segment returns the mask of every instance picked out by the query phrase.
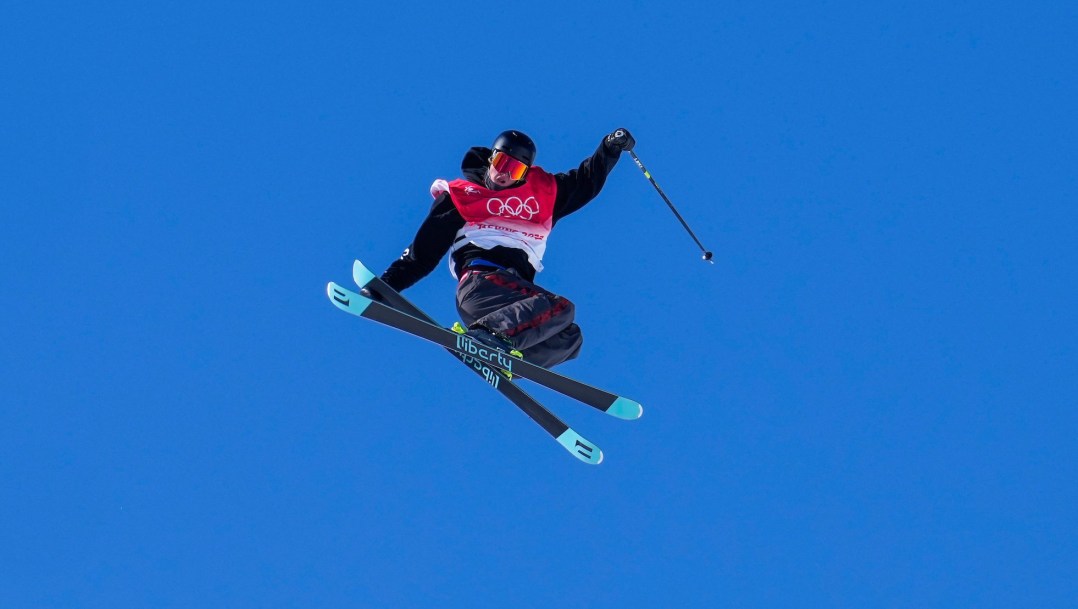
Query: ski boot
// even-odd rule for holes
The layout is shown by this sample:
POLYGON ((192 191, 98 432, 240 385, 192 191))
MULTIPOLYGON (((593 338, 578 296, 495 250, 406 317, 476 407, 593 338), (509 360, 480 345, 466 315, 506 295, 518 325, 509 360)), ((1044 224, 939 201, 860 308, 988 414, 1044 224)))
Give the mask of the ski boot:
MULTIPOLYGON (((493 348, 506 353, 513 357, 523 360, 523 353, 515 349, 510 341, 480 326, 467 329, 459 322, 454 322, 453 326, 450 328, 453 332, 465 335, 476 341, 493 348)), ((513 376, 511 372, 499 369, 507 378, 511 380, 513 376)))

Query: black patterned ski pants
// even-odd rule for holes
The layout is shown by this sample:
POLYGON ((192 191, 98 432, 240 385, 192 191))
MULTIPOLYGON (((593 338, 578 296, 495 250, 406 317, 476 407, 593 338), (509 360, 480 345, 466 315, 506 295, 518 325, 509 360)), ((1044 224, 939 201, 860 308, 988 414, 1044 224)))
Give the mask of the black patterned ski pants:
POLYGON ((466 268, 459 283, 456 296, 458 312, 466 326, 480 325, 493 332, 508 337, 515 347, 523 353, 525 361, 547 367, 575 358, 579 353, 583 340, 580 328, 574 323, 575 307, 569 300, 554 294, 520 277, 511 270, 476 269, 466 268))

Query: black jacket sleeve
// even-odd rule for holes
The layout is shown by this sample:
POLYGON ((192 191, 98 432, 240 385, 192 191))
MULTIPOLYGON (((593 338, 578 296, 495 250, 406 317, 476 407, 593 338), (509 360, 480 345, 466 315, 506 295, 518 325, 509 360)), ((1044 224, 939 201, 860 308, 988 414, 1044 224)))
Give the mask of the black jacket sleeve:
POLYGON ((555 174, 557 189, 553 219, 555 223, 561 218, 578 210, 597 196, 605 184, 606 178, 620 157, 621 150, 610 150, 605 146, 605 138, 593 155, 583 161, 578 168, 562 173, 555 174))
POLYGON ((399 292, 410 287, 433 271, 450 247, 458 231, 464 226, 465 222, 447 193, 442 193, 435 200, 427 216, 418 230, 411 244, 405 249, 400 258, 393 262, 381 276, 382 280, 399 292))

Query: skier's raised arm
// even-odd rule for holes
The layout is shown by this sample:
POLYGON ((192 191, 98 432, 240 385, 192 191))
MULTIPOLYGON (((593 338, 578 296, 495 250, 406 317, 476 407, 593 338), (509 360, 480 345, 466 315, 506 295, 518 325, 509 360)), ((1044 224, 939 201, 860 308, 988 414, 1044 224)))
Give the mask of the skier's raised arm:
POLYGON ((621 128, 604 137, 594 154, 583 161, 578 168, 562 173, 553 174, 558 185, 553 219, 555 223, 562 218, 578 210, 597 196, 605 184, 606 178, 618 161, 622 152, 633 149, 635 141, 627 129, 621 128))

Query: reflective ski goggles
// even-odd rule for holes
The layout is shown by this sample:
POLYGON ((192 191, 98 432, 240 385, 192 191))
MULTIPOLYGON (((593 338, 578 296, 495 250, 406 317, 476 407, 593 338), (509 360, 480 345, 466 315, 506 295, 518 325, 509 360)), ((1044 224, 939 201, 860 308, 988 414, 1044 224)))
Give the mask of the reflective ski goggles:
POLYGON ((521 180, 529 169, 528 165, 510 156, 506 153, 501 151, 494 151, 490 161, 492 167, 499 173, 507 173, 515 181, 521 180))

